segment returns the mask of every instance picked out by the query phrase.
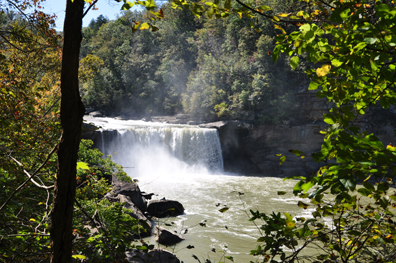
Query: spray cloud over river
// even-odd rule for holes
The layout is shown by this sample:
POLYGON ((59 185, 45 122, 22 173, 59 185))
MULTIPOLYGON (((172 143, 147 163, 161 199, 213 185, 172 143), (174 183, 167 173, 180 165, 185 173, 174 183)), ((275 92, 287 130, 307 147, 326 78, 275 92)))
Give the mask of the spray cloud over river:
MULTIPOLYGON (((215 261, 224 261, 223 254, 234 257, 234 262, 246 262, 255 261, 255 257, 249 256, 250 250, 255 249, 258 244, 256 240, 261 236, 257 226, 248 221, 250 209, 268 213, 275 211, 281 211, 293 213, 296 209, 297 198, 291 195, 278 196, 276 191, 284 191, 292 188, 294 182, 290 181, 282 182, 282 179, 267 177, 251 177, 239 175, 228 175, 223 172, 223 165, 220 144, 216 129, 202 129, 197 126, 185 125, 171 125, 160 123, 149 123, 141 121, 124 121, 107 118, 93 118, 85 117, 86 121, 102 127, 101 142, 96 143, 106 155, 111 155, 114 161, 124 166, 127 173, 134 179, 138 179, 141 190, 148 193, 152 192, 158 195, 152 198, 156 199, 165 198, 181 202, 186 209, 185 214, 178 217, 158 220, 157 224, 183 235, 185 240, 173 247, 166 248, 175 253, 184 262, 198 262, 192 257, 193 253, 203 262, 208 258, 215 261), (222 213, 218 210, 228 206, 228 211, 222 213), (195 247, 192 249, 186 249, 190 245, 195 247)), ((150 242, 154 243, 153 237, 150 242)))

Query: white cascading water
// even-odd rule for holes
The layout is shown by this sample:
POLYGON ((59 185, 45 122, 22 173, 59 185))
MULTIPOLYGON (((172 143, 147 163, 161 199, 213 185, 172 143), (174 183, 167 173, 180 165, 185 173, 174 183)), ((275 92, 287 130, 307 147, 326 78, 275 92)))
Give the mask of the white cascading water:
MULTIPOLYGON (((274 211, 282 211, 292 213, 297 212, 301 213, 296 204, 299 200, 291 194, 281 196, 277 195, 277 191, 291 190, 294 185, 293 181, 282 182, 281 178, 261 177, 253 177, 237 175, 228 175, 223 172, 223 164, 219 139, 215 129, 202 129, 196 126, 180 125, 171 125, 160 123, 149 123, 141 121, 123 121, 110 118, 97 118, 85 117, 85 122, 91 122, 98 126, 102 127, 101 141, 96 144, 107 155, 111 155, 113 160, 122 165, 130 177, 138 179, 141 190, 150 193, 155 193, 154 199, 164 198, 181 202, 185 208, 185 214, 174 218, 159 219, 156 223, 178 233, 182 233, 185 240, 173 247, 164 248, 174 253, 185 263, 198 263, 191 255, 196 255, 203 263, 207 258, 214 262, 229 262, 223 256, 232 256, 235 262, 254 262, 258 259, 250 255, 250 250, 255 249, 258 244, 257 239, 261 236, 260 231, 253 223, 248 221, 250 209, 266 213, 274 211), (229 208, 227 212, 222 213, 218 211, 225 206, 229 208), (199 224, 204 222, 204 226, 199 224)), ((155 244, 154 238, 149 238, 148 242, 155 244)))
POLYGON ((223 172, 223 163, 220 143, 216 129, 204 129, 194 126, 172 125, 160 125, 153 123, 142 123, 141 121, 129 122, 132 126, 116 130, 108 131, 107 136, 103 136, 106 130, 102 132, 102 151, 107 155, 111 155, 114 160, 128 169, 133 167, 133 171, 129 171, 132 177, 141 177, 160 173, 164 176, 171 174, 174 175, 180 173, 204 173, 223 172))

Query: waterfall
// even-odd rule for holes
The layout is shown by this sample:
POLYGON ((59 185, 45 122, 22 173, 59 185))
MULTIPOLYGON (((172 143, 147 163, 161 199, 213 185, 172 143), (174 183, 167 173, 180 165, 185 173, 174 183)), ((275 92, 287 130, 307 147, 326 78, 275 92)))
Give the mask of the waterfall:
POLYGON ((174 125, 158 123, 147 123, 140 121, 119 121, 111 119, 107 119, 105 124, 100 122, 101 130, 101 141, 98 146, 105 155, 111 155, 113 160, 125 167, 125 170, 133 177, 138 177, 150 175, 167 174, 171 175, 191 173, 210 173, 223 171, 223 162, 221 148, 218 133, 216 129, 201 128, 197 126, 185 125, 174 125))

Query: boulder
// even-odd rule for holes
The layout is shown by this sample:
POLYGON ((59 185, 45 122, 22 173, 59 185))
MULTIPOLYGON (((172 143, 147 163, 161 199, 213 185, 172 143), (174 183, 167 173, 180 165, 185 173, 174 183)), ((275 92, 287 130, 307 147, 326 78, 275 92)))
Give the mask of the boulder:
POLYGON ((182 204, 180 202, 172 200, 153 200, 151 201, 150 201, 147 207, 147 211, 151 216, 160 217, 175 216, 180 215, 184 213, 184 208, 182 204))
POLYGON ((183 237, 164 228, 159 226, 156 226, 156 234, 155 241, 163 245, 170 246, 176 244, 180 242, 185 239, 183 237))
POLYGON ((123 195, 128 196, 133 203, 142 211, 146 211, 147 207, 147 202, 144 197, 143 197, 139 187, 136 183, 132 182, 121 181, 121 180, 114 176, 113 177, 113 185, 114 187, 112 193, 115 198, 119 195, 123 195))
POLYGON ((128 209, 130 209, 134 212, 129 213, 130 216, 138 220, 138 224, 143 227, 144 231, 141 232, 136 235, 137 238, 141 238, 150 236, 151 234, 152 225, 150 221, 145 216, 135 205, 130 199, 130 197, 123 195, 120 194, 116 197, 118 197, 120 202, 124 203, 124 207, 128 209))
POLYGON ((138 250, 134 250, 126 252, 128 262, 135 263, 159 263, 157 262, 166 263, 180 263, 180 261, 176 256, 176 255, 170 252, 160 248, 156 248, 156 249, 151 250, 146 253, 143 252, 138 250))
POLYGON ((103 114, 99 111, 94 111, 92 112, 91 113, 90 111, 89 116, 96 117, 103 117, 103 114))

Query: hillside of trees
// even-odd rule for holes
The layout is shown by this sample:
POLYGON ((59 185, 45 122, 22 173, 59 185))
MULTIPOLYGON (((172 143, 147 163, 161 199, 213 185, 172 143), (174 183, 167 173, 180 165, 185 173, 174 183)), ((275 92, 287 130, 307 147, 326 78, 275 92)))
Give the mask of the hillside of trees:
MULTIPOLYGON (((92 20, 88 27, 83 28, 83 37, 81 57, 81 65, 94 65, 93 78, 82 80, 81 94, 86 107, 115 114, 150 115, 173 115, 179 113, 186 113, 198 118, 241 118, 253 120, 257 123, 277 123, 281 120, 288 120, 294 108, 295 102, 294 96, 297 91, 308 84, 302 65, 294 71, 290 69, 288 58, 284 55, 274 65, 272 57, 276 33, 272 22, 264 18, 256 18, 254 27, 249 26, 253 19, 244 18, 240 19, 236 16, 216 20, 194 17, 189 10, 173 9, 170 4, 164 4, 162 8, 165 18, 157 23, 159 30, 155 32, 139 30, 133 34, 131 29, 135 21, 144 21, 148 19, 147 12, 124 12, 116 21, 110 21, 101 15, 96 20, 92 20)), ((279 7, 290 10, 292 5, 279 2, 279 7)), ((290 29, 296 28, 291 24, 290 29)))

